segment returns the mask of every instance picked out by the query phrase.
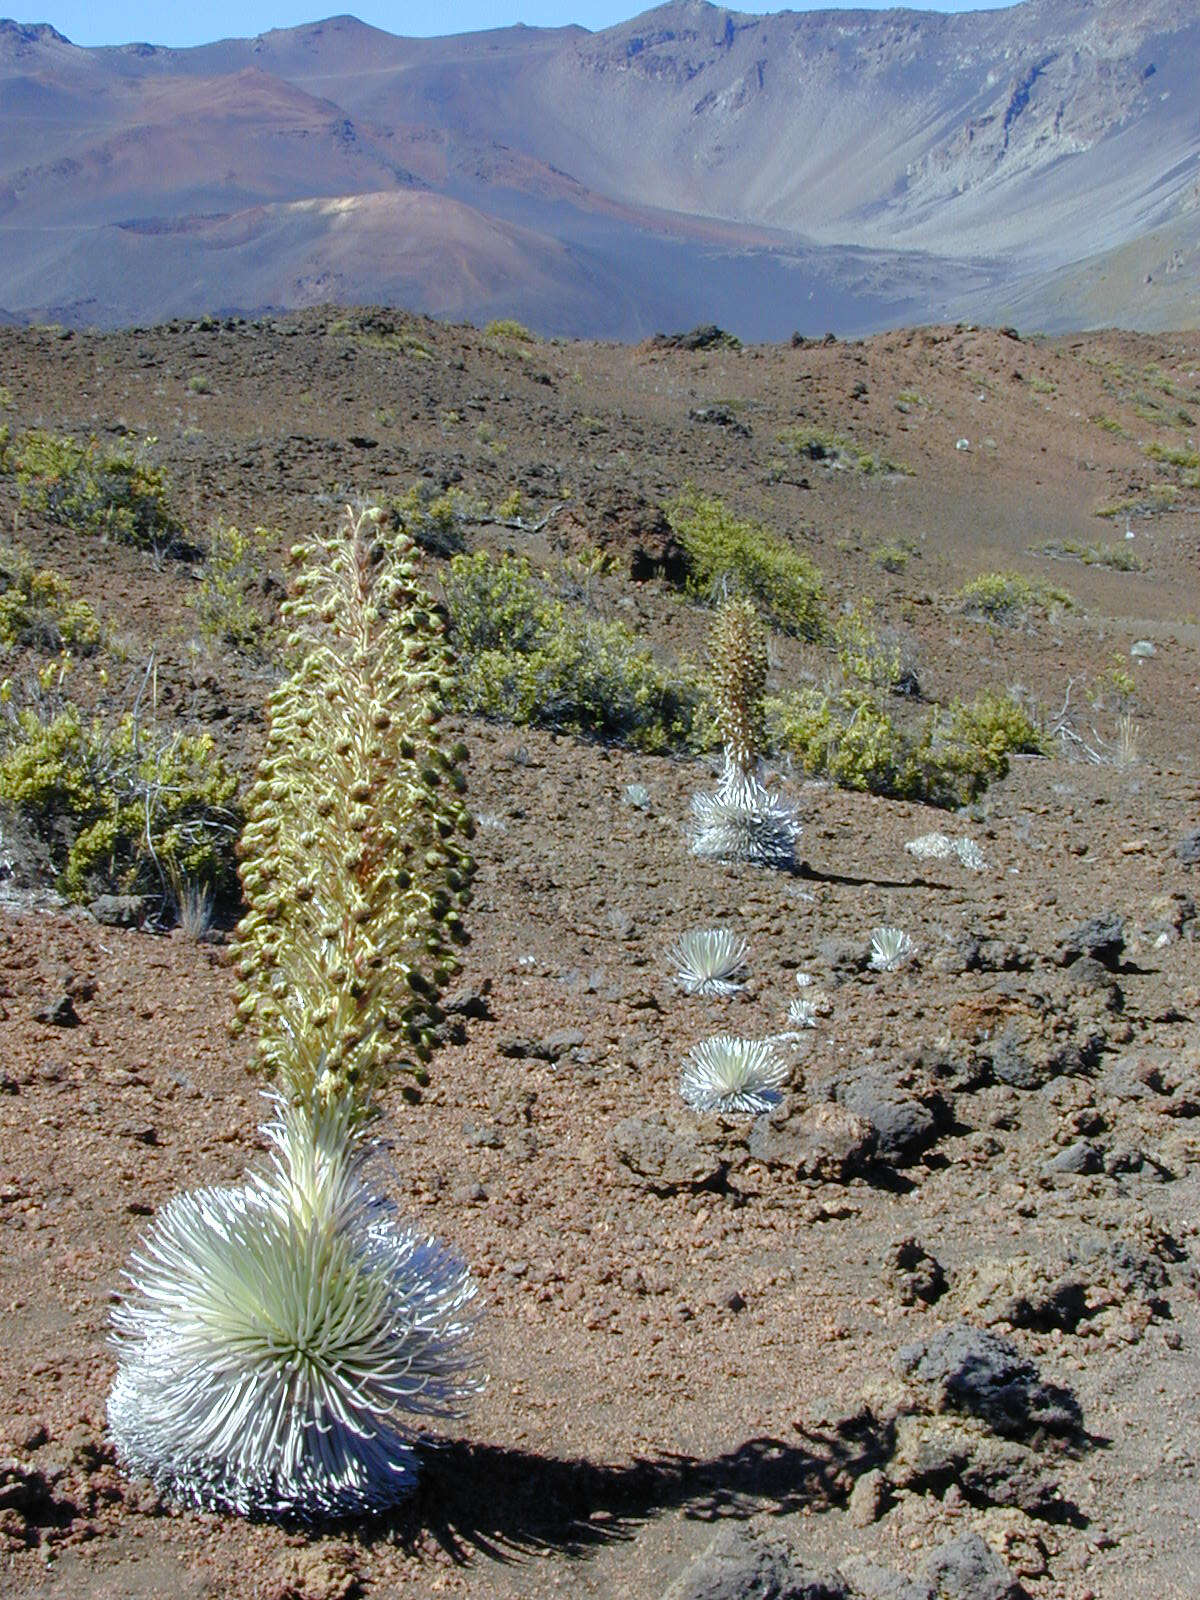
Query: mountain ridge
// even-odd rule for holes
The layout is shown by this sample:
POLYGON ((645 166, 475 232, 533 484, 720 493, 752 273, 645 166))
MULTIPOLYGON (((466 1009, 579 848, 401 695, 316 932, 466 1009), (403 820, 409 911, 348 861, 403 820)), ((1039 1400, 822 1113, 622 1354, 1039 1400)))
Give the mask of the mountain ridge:
MULTIPOLYGON (((540 331, 635 338, 650 331, 650 307, 680 324, 702 303, 706 271, 714 286, 708 311, 760 338, 826 326, 849 332, 948 314, 996 321, 1010 305, 1050 328, 1124 321, 1150 329, 1185 314, 1200 265, 1200 227, 1195 226, 1200 140, 1191 85, 1200 80, 1200 19, 1178 0, 1035 0, 997 11, 740 13, 695 0, 673 0, 606 30, 510 28, 431 39, 404 39, 345 15, 180 50, 146 43, 79 48, 50 24, 0 21, 0 305, 32 318, 52 302, 66 318, 122 319, 109 285, 124 248, 113 232, 132 221, 244 216, 249 208, 430 191, 446 204, 391 208, 432 231, 423 248, 379 237, 377 204, 302 215, 360 219, 378 249, 430 261, 428 280, 407 280, 414 310, 446 302, 435 259, 439 220, 455 216, 455 237, 478 239, 481 283, 496 239, 522 240, 545 296, 515 294, 540 331), (551 259, 597 291, 592 313, 566 281, 551 288, 544 275, 551 259), (1111 266, 1146 256, 1138 286, 1111 266), (677 259, 683 238, 700 254, 693 263, 677 259), (735 260, 754 289, 738 297, 735 260)), ((199 244, 175 264, 194 284, 188 306, 159 289, 167 257, 149 265, 141 320, 221 301, 254 309, 261 264, 215 263, 199 244)), ((334 236, 271 230, 279 282, 311 281, 334 236)), ((363 247, 338 292, 358 301, 380 300, 394 276, 363 247)), ((455 314, 481 316, 492 299, 454 294, 455 314)))

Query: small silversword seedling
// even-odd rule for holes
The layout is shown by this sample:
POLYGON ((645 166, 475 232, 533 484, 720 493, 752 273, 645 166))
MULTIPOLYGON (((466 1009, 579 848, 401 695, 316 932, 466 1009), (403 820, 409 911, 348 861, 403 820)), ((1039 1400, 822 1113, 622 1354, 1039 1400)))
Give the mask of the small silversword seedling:
POLYGON ((906 851, 919 859, 944 859, 955 858, 968 870, 979 872, 986 870, 985 858, 977 845, 967 838, 952 839, 945 834, 933 832, 909 841, 905 846, 906 851))
POLYGON ((916 944, 907 932, 897 927, 882 926, 874 930, 871 940, 871 952, 870 965, 872 969, 880 971, 893 971, 905 965, 916 954, 916 944))
POLYGON ((812 1028, 816 1026, 817 1018, 817 1012, 814 1004, 809 998, 797 997, 790 1002, 787 1013, 789 1022, 796 1028, 812 1028))
POLYGON ((699 1043, 691 1051, 684 1067, 679 1086, 681 1097, 698 1112, 758 1115, 776 1105, 790 1072, 787 1066, 775 1053, 769 1041, 723 1036, 714 1036, 699 1043))
POLYGON ((746 939, 724 929, 708 930, 690 930, 682 935, 669 952, 670 958, 677 966, 675 980, 687 993, 702 996, 729 996, 743 987, 738 978, 744 976, 748 945, 746 939))

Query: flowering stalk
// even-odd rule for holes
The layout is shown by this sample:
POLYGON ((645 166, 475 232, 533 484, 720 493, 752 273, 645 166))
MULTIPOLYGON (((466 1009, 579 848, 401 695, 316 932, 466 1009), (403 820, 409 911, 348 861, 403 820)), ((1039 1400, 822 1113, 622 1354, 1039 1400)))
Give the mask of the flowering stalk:
POLYGON ((238 1019, 257 1025, 259 1065, 290 1096, 354 1094, 363 1107, 386 1068, 427 1061, 436 994, 458 967, 453 948, 465 939, 460 913, 468 898, 473 864, 464 843, 475 827, 462 801, 461 746, 445 751, 436 734, 451 664, 430 600, 415 583, 405 538, 385 550, 371 512, 349 516, 338 534, 293 552, 305 565, 288 608, 296 627, 290 643, 308 650, 302 665, 271 697, 268 750, 248 799, 241 880, 248 909, 236 934, 236 966, 244 988, 238 1019))
POLYGON ((349 514, 339 533, 294 553, 306 563, 289 606, 304 661, 272 696, 268 749, 250 796, 241 875, 248 909, 236 934, 240 1025, 257 1024, 259 1063, 277 1084, 272 1166, 237 1187, 182 1194, 162 1210, 132 1261, 129 1292, 114 1313, 120 1367, 109 1398, 109 1427, 122 1461, 186 1503, 253 1514, 325 1518, 382 1509, 405 1495, 416 1474, 412 1417, 456 1414, 471 1389, 472 1283, 465 1269, 434 1242, 395 1220, 391 1205, 368 1184, 372 1091, 407 1049, 413 1069, 428 1056, 438 991, 453 972, 473 865, 463 843, 473 828, 462 801, 461 750, 443 751, 436 732, 450 664, 430 602, 414 582, 408 545, 384 549, 372 513, 349 514))

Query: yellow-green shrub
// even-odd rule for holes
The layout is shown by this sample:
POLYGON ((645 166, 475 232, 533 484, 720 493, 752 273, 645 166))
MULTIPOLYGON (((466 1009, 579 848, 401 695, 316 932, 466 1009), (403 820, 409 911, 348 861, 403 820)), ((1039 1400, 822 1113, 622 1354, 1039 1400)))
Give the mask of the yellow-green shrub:
POLYGON ((227 645, 251 654, 263 654, 269 647, 271 630, 256 593, 260 595, 264 558, 276 537, 269 528, 257 527, 248 535, 232 525, 218 524, 211 534, 208 555, 199 569, 197 586, 189 597, 202 634, 215 644, 227 645))
POLYGON ((510 318, 502 318, 490 320, 485 329, 485 338, 496 340, 509 339, 520 343, 529 344, 536 342, 534 334, 517 320, 510 318))
POLYGON ((440 493, 431 486, 418 484, 412 487, 402 496, 381 502, 386 526, 412 540, 416 545, 437 556, 446 557, 463 551, 465 547, 463 524, 473 516, 483 514, 483 508, 474 506, 465 494, 452 488, 440 493))
POLYGON ((32 648, 53 655, 65 650, 76 655, 86 655, 97 649, 102 637, 102 626, 88 602, 74 598, 70 581, 51 569, 37 569, 26 551, 13 548, 0 548, 0 646, 32 648))
POLYGON ((848 684, 834 695, 811 689, 767 701, 768 731, 775 747, 793 756, 809 772, 829 779, 840 787, 947 807, 955 807, 978 797, 990 783, 1008 774, 1010 752, 1039 748, 1036 733, 1015 704, 1002 696, 984 696, 974 703, 933 710, 912 727, 901 725, 876 691, 859 684, 848 684))
POLYGON ((166 734, 128 714, 113 728, 86 719, 77 707, 70 704, 50 718, 30 709, 13 713, 0 738, 0 807, 18 815, 48 851, 63 893, 76 900, 101 892, 166 893, 171 874, 211 888, 217 898, 229 898, 236 886, 234 847, 240 823, 236 776, 227 770, 207 735, 166 734))
POLYGON ((689 745, 698 734, 702 695, 694 675, 670 671, 639 645, 631 632, 619 623, 603 622, 551 596, 523 559, 479 553, 454 557, 445 586, 451 640, 458 658, 456 701, 463 710, 504 721, 545 726, 577 734, 627 743, 641 749, 660 750, 689 745))
POLYGON ((21 485, 21 503, 42 511, 65 526, 103 534, 119 541, 159 552, 185 550, 184 529, 170 506, 168 478, 164 470, 147 464, 142 451, 102 448, 94 437, 85 444, 36 429, 24 435, 14 453, 15 471, 21 485))
POLYGON ((912 723, 899 722, 888 698, 899 675, 899 653, 880 643, 865 612, 857 609, 838 621, 840 679, 829 689, 810 688, 767 700, 768 732, 774 746, 794 757, 805 769, 846 788, 952 807, 976 798, 990 782, 1007 774, 1009 753, 1041 750, 1038 731, 1023 708, 1009 695, 987 692, 968 704, 956 700, 947 708, 936 708, 912 723))
POLYGON ((762 524, 736 517, 720 499, 689 489, 665 507, 669 523, 687 558, 687 591, 710 604, 728 595, 743 595, 755 601, 763 615, 782 631, 810 639, 820 636, 824 628, 823 576, 810 559, 762 524))
POLYGON ((1023 622, 1033 613, 1045 614, 1056 609, 1068 610, 1074 607, 1073 597, 1065 591, 1013 571, 985 573, 965 585, 955 596, 957 606, 965 615, 1001 626, 1016 626, 1023 622))

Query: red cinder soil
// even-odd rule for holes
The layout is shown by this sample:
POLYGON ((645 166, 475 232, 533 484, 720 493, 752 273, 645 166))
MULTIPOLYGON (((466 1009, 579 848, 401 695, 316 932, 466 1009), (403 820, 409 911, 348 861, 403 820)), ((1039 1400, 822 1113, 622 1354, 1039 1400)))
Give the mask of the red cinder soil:
MULTIPOLYGON (((538 533, 480 523, 471 541, 553 566, 568 549, 604 543, 618 570, 584 585, 596 612, 625 620, 665 654, 703 651, 708 616, 652 571, 664 541, 658 507, 690 482, 773 524, 819 563, 836 602, 869 596, 932 700, 1016 685, 1053 720, 1070 695, 1071 727, 958 816, 779 773, 803 826, 798 874, 707 864, 689 854, 689 797, 712 782, 712 766, 458 717, 480 829, 472 937, 428 1088, 417 1104, 386 1094, 391 1189, 402 1208, 466 1259, 481 1283, 483 1394, 429 1458, 413 1501, 384 1521, 311 1533, 177 1510, 120 1472, 104 1435, 109 1313, 131 1251, 155 1210, 181 1189, 233 1181, 263 1157, 264 1100, 227 1025, 237 993, 224 939, 112 927, 12 880, 0 911, 0 1589, 14 1598, 219 1596, 234 1600, 449 1594, 531 1600, 557 1593, 658 1600, 730 1518, 787 1538, 814 1568, 866 1557, 909 1575, 944 1538, 978 1530, 1037 1600, 1131 1600, 1199 1593, 1195 1425, 1200 1191, 1200 998, 1194 873, 1175 845, 1199 825, 1197 492, 1142 447, 1194 440, 1200 341, 1111 334, 1033 341, 975 329, 914 330, 850 344, 695 353, 555 343, 500 350, 473 331, 394 317, 407 345, 333 334, 320 311, 278 321, 94 335, 0 328, 0 370, 10 427, 154 438, 183 516, 201 543, 217 519, 275 530, 262 577, 264 614, 278 602, 286 546, 356 494, 398 494, 422 479, 498 502, 518 487, 533 521, 568 501, 538 533), (896 1369, 897 1351, 962 1321, 997 1332, 1078 1403, 1083 1425, 1066 1438, 1018 1427, 1023 1466, 980 1434, 974 1469, 914 1470, 944 1424, 896 1369), (789 1115, 771 1139, 686 1111, 676 1087, 687 1050, 710 1033, 779 1034, 800 972, 813 975, 818 1024, 787 1043, 789 1115), (1070 591, 1075 608, 1007 630, 964 619, 949 598, 970 576, 1011 567, 1070 591), (747 986, 728 1001, 690 998, 674 983, 669 947, 688 927, 732 927, 750 941, 747 986), (796 425, 837 431, 912 474, 835 472, 790 453, 778 435, 796 425), (1123 917, 1125 948, 1104 963, 1067 960, 1061 942, 1088 917, 1123 917), (985 869, 912 856, 905 843, 936 830, 977 844, 985 869), (907 929, 917 956, 895 973, 865 965, 873 928, 907 929), (1044 553, 1048 546, 1130 545, 1144 564, 1130 573, 1044 553), (1116 662, 1136 682, 1121 762, 1116 662), (663 1123, 690 1151, 692 1178, 662 1162, 663 1123), (902 573, 881 571, 873 552, 902 538, 914 546, 902 573), (900 1103, 910 1144, 883 1151, 879 1129, 900 1103), (910 1264, 928 1256, 942 1268, 919 1292, 910 1264), (834 1132, 814 1155, 813 1108, 834 1132), (742 427, 692 417, 720 406, 742 427)), ((109 622, 121 648, 73 668, 68 689, 102 711, 128 706, 154 653, 156 713, 168 725, 207 730, 246 772, 263 747, 263 703, 277 670, 198 640, 194 567, 103 543, 19 507, 15 480, 0 476, 0 511, 39 564, 56 566, 109 622)), ((825 668, 822 650, 774 641, 772 687, 825 668)), ((24 682, 43 658, 14 649, 3 671, 24 682)))

